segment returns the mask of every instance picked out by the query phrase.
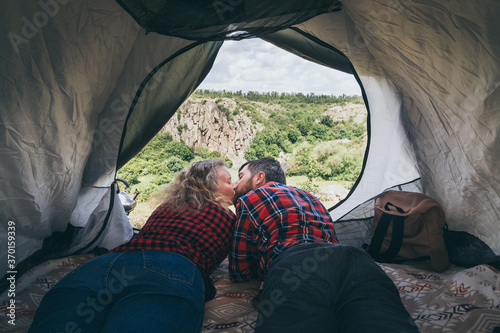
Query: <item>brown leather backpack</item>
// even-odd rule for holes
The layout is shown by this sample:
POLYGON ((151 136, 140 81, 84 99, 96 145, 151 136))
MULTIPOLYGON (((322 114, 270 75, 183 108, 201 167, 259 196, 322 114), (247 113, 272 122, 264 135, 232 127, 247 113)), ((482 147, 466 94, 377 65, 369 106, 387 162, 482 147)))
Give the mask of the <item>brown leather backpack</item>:
POLYGON ((449 265, 448 253, 444 238, 445 220, 445 213, 441 206, 433 199, 421 193, 398 191, 391 190, 382 193, 375 201, 375 214, 372 229, 372 239, 367 251, 378 262, 401 262, 409 260, 423 261, 433 270, 437 272, 444 271, 449 265))

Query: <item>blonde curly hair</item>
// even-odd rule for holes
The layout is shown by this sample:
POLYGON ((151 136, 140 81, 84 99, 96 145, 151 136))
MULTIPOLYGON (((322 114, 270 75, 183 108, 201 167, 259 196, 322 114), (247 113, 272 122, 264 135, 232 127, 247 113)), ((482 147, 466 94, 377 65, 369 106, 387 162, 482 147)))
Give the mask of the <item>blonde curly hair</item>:
POLYGON ((220 159, 214 159, 212 160, 204 160, 192 163, 187 170, 180 172, 172 182, 166 188, 163 197, 163 203, 169 203, 173 208, 181 210, 187 206, 198 207, 207 202, 208 202, 228 208, 232 203, 218 192, 219 188, 218 182, 218 170, 222 167, 227 167, 225 163, 220 159))

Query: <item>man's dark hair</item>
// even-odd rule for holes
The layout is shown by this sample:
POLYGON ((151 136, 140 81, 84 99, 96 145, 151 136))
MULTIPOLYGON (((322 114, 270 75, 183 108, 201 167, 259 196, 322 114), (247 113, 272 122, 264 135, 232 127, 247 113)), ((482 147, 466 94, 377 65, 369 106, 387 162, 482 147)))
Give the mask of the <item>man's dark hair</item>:
POLYGON ((272 157, 264 157, 259 159, 246 162, 239 169, 238 173, 246 166, 247 166, 252 176, 259 172, 263 171, 266 177, 266 181, 271 181, 280 183, 286 185, 286 177, 284 172, 280 164, 277 160, 272 157))

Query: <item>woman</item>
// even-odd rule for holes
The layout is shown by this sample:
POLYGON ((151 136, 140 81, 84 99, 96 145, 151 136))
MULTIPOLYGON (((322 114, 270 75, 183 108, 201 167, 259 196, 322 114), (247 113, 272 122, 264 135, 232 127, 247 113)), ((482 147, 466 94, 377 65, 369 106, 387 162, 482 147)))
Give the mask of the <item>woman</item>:
POLYGON ((204 301, 215 294, 208 276, 228 254, 235 216, 228 208, 234 198, 234 188, 229 171, 220 159, 195 162, 189 169, 180 173, 167 189, 164 203, 154 211, 136 238, 81 266, 70 273, 45 295, 41 303, 29 332, 199 332, 203 321, 204 301))

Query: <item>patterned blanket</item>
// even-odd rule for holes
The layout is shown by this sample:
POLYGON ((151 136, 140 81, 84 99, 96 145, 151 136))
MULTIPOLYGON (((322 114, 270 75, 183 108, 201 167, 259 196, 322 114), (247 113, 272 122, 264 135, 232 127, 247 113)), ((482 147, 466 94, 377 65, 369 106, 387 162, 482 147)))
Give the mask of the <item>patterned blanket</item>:
MULTIPOLYGON (((454 265, 442 273, 431 272, 411 265, 379 264, 397 286, 404 304, 422 333, 446 332, 461 333, 491 333, 495 327, 500 326, 500 272, 491 266, 481 265, 465 269, 454 265)), ((60 279, 74 268, 91 259, 94 255, 84 254, 48 261, 30 270, 17 279, 15 301, 15 326, 9 323, 10 301, 7 291, 0 295, 0 332, 27 332, 35 312, 45 293, 57 283, 60 279)), ((257 293, 259 286, 256 282, 244 283, 233 283, 228 280, 227 259, 214 272, 211 276, 217 289, 217 293, 215 299, 206 303, 205 317, 202 332, 207 333, 226 332, 230 333, 253 332, 257 316, 256 310, 252 305, 252 299, 257 293)))

